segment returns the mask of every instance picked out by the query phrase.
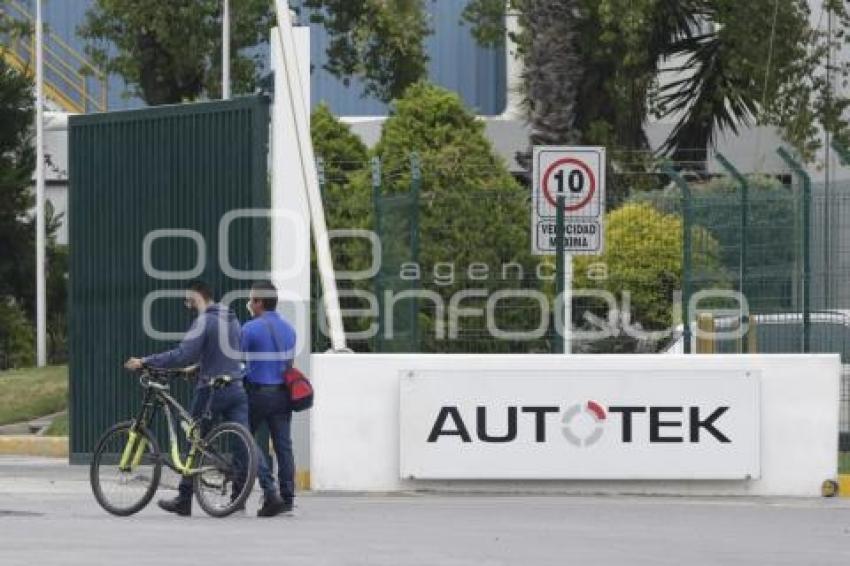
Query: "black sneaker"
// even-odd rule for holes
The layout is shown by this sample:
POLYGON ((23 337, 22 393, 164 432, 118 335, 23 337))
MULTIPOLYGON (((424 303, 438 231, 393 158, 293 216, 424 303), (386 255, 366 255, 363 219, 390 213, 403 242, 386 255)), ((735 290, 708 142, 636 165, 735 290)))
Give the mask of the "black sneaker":
POLYGON ((168 512, 176 514, 180 516, 191 516, 191 500, 180 496, 178 496, 170 500, 159 500, 158 505, 160 508, 168 512))
POLYGON ((287 505, 285 503, 277 494, 264 497, 263 505, 257 512, 257 517, 273 517, 281 513, 287 505))
POLYGON ((284 499, 282 509, 280 513, 287 515, 292 515, 294 510, 294 504, 292 500, 284 499))

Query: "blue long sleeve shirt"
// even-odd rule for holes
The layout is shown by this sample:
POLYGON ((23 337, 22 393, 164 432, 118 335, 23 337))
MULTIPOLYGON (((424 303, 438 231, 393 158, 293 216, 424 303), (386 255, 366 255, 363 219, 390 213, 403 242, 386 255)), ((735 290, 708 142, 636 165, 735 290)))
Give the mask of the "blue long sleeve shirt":
POLYGON ((239 321, 230 309, 217 303, 211 305, 196 318, 186 335, 176 348, 143 358, 143 363, 156 368, 175 368, 184 367, 197 363, 199 364, 197 387, 202 387, 208 385, 210 378, 221 375, 229 375, 236 378, 241 377, 241 349, 240 344, 241 330, 239 321))
POLYGON ((245 378, 248 382, 261 385, 270 385, 282 383, 282 373, 291 363, 295 355, 296 335, 293 327, 276 312, 266 312, 245 324, 242 331, 242 349, 245 355, 246 368, 245 373, 245 378))

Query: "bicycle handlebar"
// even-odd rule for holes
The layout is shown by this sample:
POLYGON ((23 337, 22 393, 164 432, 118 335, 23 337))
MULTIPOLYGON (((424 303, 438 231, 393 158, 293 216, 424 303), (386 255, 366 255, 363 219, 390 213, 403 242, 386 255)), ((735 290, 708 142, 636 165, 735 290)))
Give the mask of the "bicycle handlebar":
POLYGON ((140 384, 144 387, 156 386, 160 389, 167 387, 171 379, 177 377, 182 378, 188 381, 193 374, 179 369, 156 368, 144 365, 139 369, 132 372, 139 375, 140 384))

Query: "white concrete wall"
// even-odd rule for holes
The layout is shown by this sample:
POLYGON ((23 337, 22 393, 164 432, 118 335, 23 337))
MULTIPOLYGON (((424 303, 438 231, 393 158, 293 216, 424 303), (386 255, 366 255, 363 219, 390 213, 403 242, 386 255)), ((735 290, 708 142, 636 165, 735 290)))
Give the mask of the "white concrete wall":
POLYGON ((837 355, 706 355, 675 356, 629 355, 417 355, 395 354, 313 354, 311 364, 317 402, 311 412, 311 479, 313 490, 390 491, 417 489, 526 492, 819 496, 821 481, 836 476, 839 408, 839 359, 837 355), (518 379, 535 371, 563 371, 565 376, 588 370, 623 371, 652 371, 660 368, 687 373, 691 371, 761 370, 761 478, 752 480, 678 481, 402 481, 399 471, 399 375, 403 370, 482 370, 517 371, 518 379))

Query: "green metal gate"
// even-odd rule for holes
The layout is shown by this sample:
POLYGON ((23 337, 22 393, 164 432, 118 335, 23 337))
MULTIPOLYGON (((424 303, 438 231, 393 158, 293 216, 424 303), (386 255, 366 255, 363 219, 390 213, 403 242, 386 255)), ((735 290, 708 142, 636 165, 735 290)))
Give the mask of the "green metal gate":
MULTIPOLYGON (((223 250, 233 270, 268 271, 268 221, 247 214, 231 223, 226 241, 220 243, 220 222, 227 213, 242 209, 266 209, 270 206, 267 179, 268 101, 265 97, 246 97, 228 101, 169 106, 141 110, 77 116, 70 118, 70 326, 70 449, 72 462, 86 462, 100 433, 113 423, 130 417, 139 408, 140 390, 136 379, 121 367, 125 358, 170 348, 174 343, 153 339, 143 327, 143 309, 148 306, 151 327, 162 332, 183 332, 191 321, 179 295, 189 279, 202 278, 213 286, 219 298, 231 291, 250 288, 250 280, 233 271, 226 273, 219 256, 223 250), (172 296, 153 299, 152 292, 172 290, 172 296), (146 237, 149 262, 146 270, 143 260, 146 237), (153 231, 166 229, 185 231, 170 235, 153 231)), ((241 297, 232 304, 239 317, 245 314, 241 297)), ((187 384, 174 389, 184 401, 189 397, 187 384)))

